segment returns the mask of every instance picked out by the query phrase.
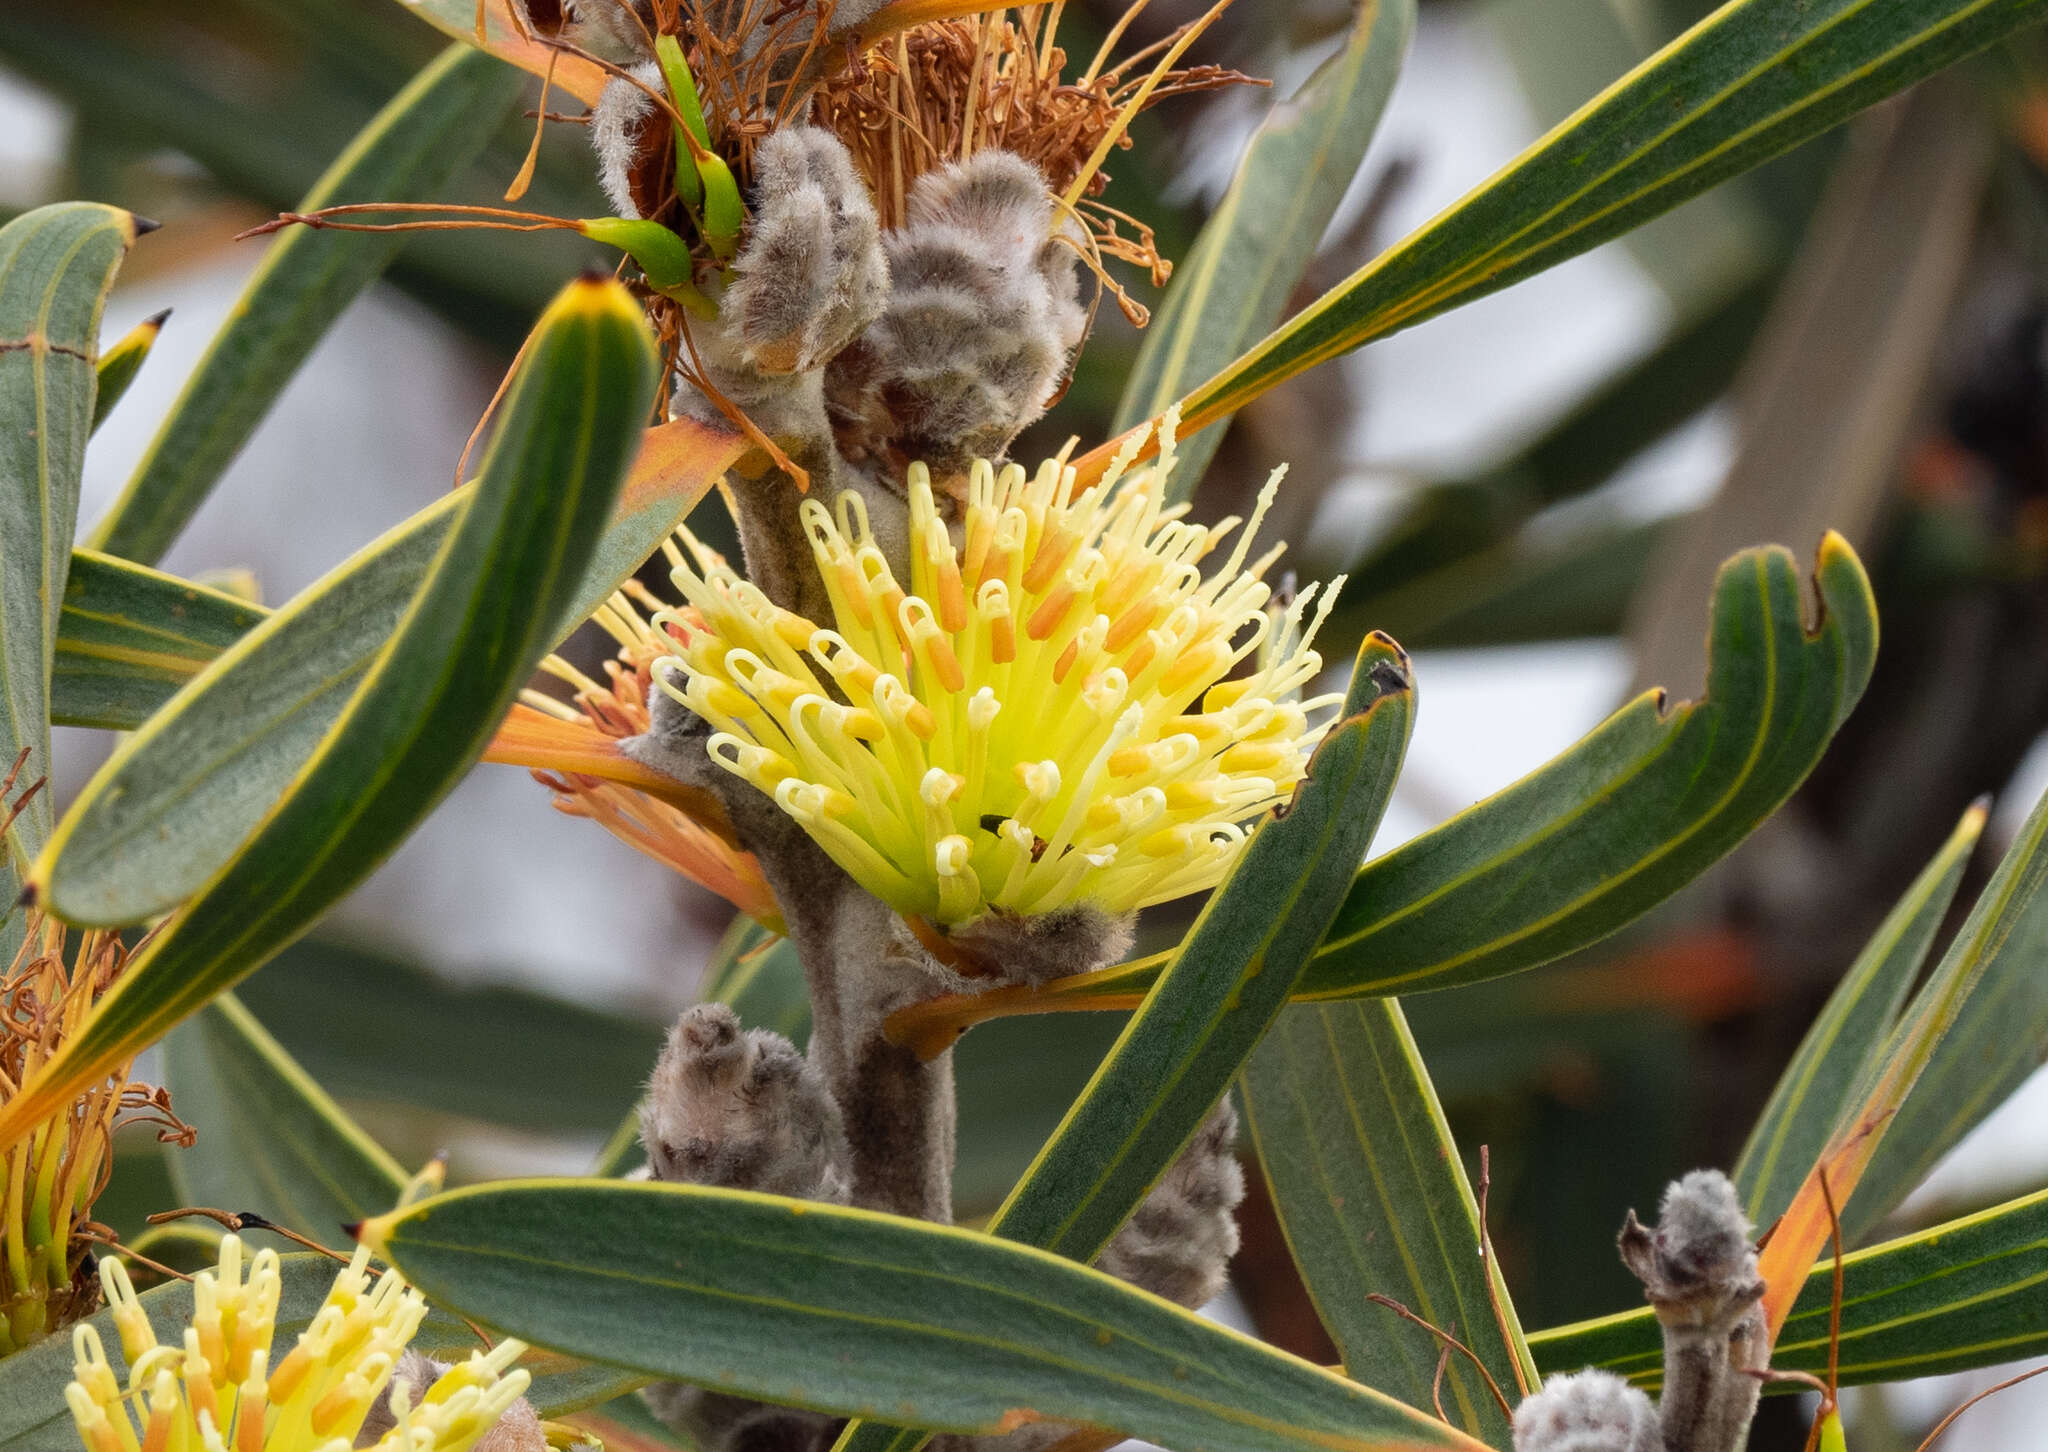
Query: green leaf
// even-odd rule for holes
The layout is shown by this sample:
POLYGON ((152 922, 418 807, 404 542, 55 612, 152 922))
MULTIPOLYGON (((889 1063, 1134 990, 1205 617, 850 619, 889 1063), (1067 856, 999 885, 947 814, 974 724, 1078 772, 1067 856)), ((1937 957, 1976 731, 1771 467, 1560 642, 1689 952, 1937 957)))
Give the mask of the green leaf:
POLYGON ((231 994, 223 994, 169 1034, 163 1044, 163 1076, 181 1116, 201 1128, 195 1143, 167 1157, 172 1182, 181 1203, 256 1214, 316 1240, 332 1241, 337 1230, 395 1205, 408 1180, 402 1168, 352 1120, 231 994))
MULTIPOLYGON (((1227 190, 1192 248, 1180 263, 1159 315, 1146 331, 1118 410, 1116 428, 1129 428, 1158 414, 1195 382, 1218 371, 1278 322, 1364 157, 1401 65, 1414 24, 1414 0, 1357 0, 1344 45, 1290 98, 1276 106, 1251 138, 1227 190)), ((1223 428, 1215 427, 1176 442, 1178 465, 1168 488, 1175 501, 1188 498, 1221 441, 1223 428)))
POLYGON ((101 355, 96 366, 97 386, 90 429, 95 433, 123 396, 149 355, 171 310, 165 309, 141 322, 101 355))
MULTIPOLYGON (((1832 533, 1822 541, 1815 576, 1821 616, 1811 634, 1803 627, 1800 577, 1788 551, 1775 547, 1746 551, 1723 565, 1712 600, 1710 665, 1706 698, 1672 708, 1660 690, 1638 697, 1562 755, 1506 789, 1365 865, 1297 989, 1296 1000, 1326 1000, 1416 992, 1482 981, 1539 966, 1597 941, 1662 902, 1725 855, 1785 800, 1810 770, 1868 682, 1876 646, 1877 616, 1863 569, 1846 543, 1832 533)), ((1073 980, 1056 997, 1118 1004, 1145 990, 1160 968, 1156 957, 1073 980)))
POLYGON ((1752 1224, 1765 1226, 1778 1219, 1856 1101, 1855 1090, 1875 1064, 1949 908, 1987 817, 1982 804, 1970 808, 1952 835, 1886 917, 1843 978, 1782 1075, 1732 1172, 1752 1224))
MULTIPOLYGON (((455 490, 370 544, 280 608, 199 673, 173 700, 119 747, 74 802, 64 823, 68 847, 38 884, 53 910, 69 921, 117 926, 138 922, 171 909, 217 873, 273 806, 330 731, 413 599, 432 561, 478 486, 455 490)), ((648 432, 613 519, 599 541, 573 596, 554 618, 549 643, 567 636, 653 551, 742 448, 739 438, 683 419, 648 432)))
POLYGON ((267 616, 265 608, 207 586, 89 550, 73 550, 59 622, 51 694, 51 720, 58 724, 130 730, 141 725, 191 678, 267 616))
MULTIPOLYGON (((1413 724, 1414 694, 1406 657, 1392 641, 1375 634, 1360 651, 1340 719, 1327 731, 1290 806, 1268 815, 1109 1054, 988 1227, 991 1233, 1080 1261, 1090 1261, 1106 1246, 1187 1144, 1279 1012, 1341 901, 1344 886, 1368 847, 1391 795, 1413 724)), ((856 1422, 841 1436, 840 1449, 909 1449, 925 1439, 925 1431, 856 1422)))
MULTIPOLYGON (((52 661, 95 397, 97 337, 102 308, 116 270, 138 233, 137 219, 119 209, 88 203, 66 203, 34 210, 0 228, 0 542, 0 745, 0 775, 27 749, 29 755, 17 787, 48 775, 52 661)), ((10 911, 20 880, 51 830, 50 795, 39 791, 12 826, 0 876, 0 920, 10 911)), ((0 942, 10 953, 18 933, 0 942)))
POLYGON ((1704 190, 1824 131, 1865 107, 2041 18, 2048 0, 1816 0, 1789 7, 1784 0, 1730 0, 1569 117, 1478 189, 1304 310, 1181 401, 1187 427, 1207 425, 1311 366, 1530 276, 1628 231, 1704 190))
MULTIPOLYGON (((65 1404, 64 1388, 73 1378, 74 1351, 68 1334, 49 1338, 0 1363, 0 1452, 78 1452, 81 1438, 65 1404)), ((543 1417, 560 1416, 614 1396, 641 1380, 608 1368, 532 1352, 519 1363, 534 1373, 529 1398, 543 1417)), ((339 1268, 333 1260, 309 1252, 280 1256, 281 1292, 270 1361, 274 1368, 311 1322, 339 1268)), ((194 1311, 191 1283, 174 1281, 145 1292, 140 1298, 160 1342, 177 1345, 194 1311)), ((411 1344, 437 1360, 460 1361, 482 1346, 461 1320, 432 1308, 411 1344)), ((97 1330, 117 1379, 126 1385, 127 1368, 111 1312, 103 1309, 87 1322, 97 1330)), ((246 1254, 265 1238, 260 1235, 244 1236, 246 1254)))
MULTIPOLYGON (((653 390, 658 362, 639 307, 616 282, 578 281, 543 316, 508 393, 483 476, 397 630, 301 773, 227 865, 143 945, 76 1035, 0 1109, 0 1144, 7 1144, 87 1082, 168 1030, 297 936, 399 844, 470 766, 553 638, 552 625, 571 602, 623 480, 653 390)), ((61 854, 68 832, 58 832, 51 850, 61 854)))
POLYGON ((434 1299, 535 1344, 737 1394, 846 1414, 881 1411, 959 1431, 997 1432, 1040 1418, 1107 1428, 1191 1452, 1298 1452, 1304 1444, 1347 1452, 1376 1448, 1479 1447, 1428 1416, 1056 1255, 961 1229, 823 1204, 689 1185, 576 1180, 502 1183, 442 1194, 363 1226, 362 1236, 434 1299))
POLYGON ((1949 948, 1895 1030, 1886 1058, 1916 1037, 1936 1036, 1904 1099, 1886 1125, 1855 1192, 1841 1207, 1843 1235, 1852 1243, 1866 1235, 1918 1185, 1937 1160, 2023 1083, 2042 1062, 2048 1035, 2048 891, 2048 797, 2037 803, 1949 948))
MULTIPOLYGON (((365 235, 296 228, 273 242, 122 493, 90 538, 93 548, 150 565, 161 558, 334 320, 353 299, 380 276, 407 240, 407 233, 365 235)), ((522 75, 465 46, 452 46, 395 96, 315 184, 296 210, 357 201, 430 199, 482 150, 524 87, 522 75)))
POLYGON ((241 1002, 326 1091, 349 1105, 414 1107, 544 1135, 602 1135, 642 1087, 663 1037, 656 1024, 500 982, 486 986, 450 983, 417 964, 316 934, 282 951, 236 990, 241 1002), (374 1031, 337 1035, 335 1025, 360 1020, 365 1003, 378 1006, 374 1031), (555 1068, 574 1064, 573 1074, 555 1068))
MULTIPOLYGON (((1512 1407, 1537 1378, 1497 1262, 1480 1263, 1480 1214, 1436 1092, 1396 999, 1288 1008, 1248 1062, 1240 1085, 1246 1118, 1287 1242, 1325 1326, 1336 1341, 1347 1376, 1419 1406, 1433 1404, 1441 1342, 1367 1296, 1385 1294, 1474 1350, 1512 1407)), ((1510 1420, 1468 1361, 1455 1355, 1444 1372, 1442 1404, 1454 1423, 1481 1440, 1505 1447, 1511 1436, 1510 1420)))
POLYGON ((1359 657, 1342 716, 1321 742, 1291 805, 1263 822, 1083 1094, 991 1225, 991 1232, 1083 1261, 1105 1246, 1195 1132, 1279 1012, 1342 900, 1345 884, 1369 845, 1399 772, 1413 720, 1414 693, 1404 654, 1386 637, 1369 637, 1359 657))
MULTIPOLYGON (((2048 1252, 2048 1190, 1845 1256, 1840 1381, 1847 1385, 1887 1382, 1974 1369, 2048 1353, 2048 1320, 2041 1315, 2044 1252, 2048 1252)), ((1654 1391, 1662 1379, 1662 1341, 1652 1311, 1645 1309, 1538 1332, 1529 1341, 1545 1374, 1603 1365, 1654 1391)), ((1774 1369, 1826 1372, 1832 1260, 1824 1257, 1809 1276, 1771 1356, 1774 1369)))

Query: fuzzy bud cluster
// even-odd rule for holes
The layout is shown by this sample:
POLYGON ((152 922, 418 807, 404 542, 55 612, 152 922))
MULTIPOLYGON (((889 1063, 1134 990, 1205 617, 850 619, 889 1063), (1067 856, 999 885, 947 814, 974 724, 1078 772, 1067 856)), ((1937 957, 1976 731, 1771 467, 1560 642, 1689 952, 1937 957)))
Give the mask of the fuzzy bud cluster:
POLYGON ((1052 203, 1038 170, 1009 152, 989 151, 918 178, 908 202, 906 224, 885 237, 891 287, 881 317, 826 371, 827 400, 837 430, 896 468, 921 460, 940 478, 962 474, 976 458, 998 458, 1021 429, 1044 412, 1087 325, 1075 281, 1074 250, 1055 238, 1052 203))

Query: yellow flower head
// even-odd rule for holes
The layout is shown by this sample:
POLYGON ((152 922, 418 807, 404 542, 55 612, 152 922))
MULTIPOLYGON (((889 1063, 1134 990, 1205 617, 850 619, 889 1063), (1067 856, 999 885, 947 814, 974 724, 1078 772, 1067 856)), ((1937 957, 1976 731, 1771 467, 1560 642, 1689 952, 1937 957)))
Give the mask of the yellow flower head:
MULTIPOLYGON (((279 1257, 267 1248, 244 1265, 241 1241, 231 1234, 222 1240, 218 1270, 194 1277, 194 1316, 179 1345, 160 1345, 124 1269, 110 1257, 100 1269, 129 1370, 125 1396, 91 1324, 75 1328, 76 1376, 65 1394, 87 1452, 341 1452, 348 1452, 425 1314, 425 1301, 396 1274, 368 1275, 368 1249, 358 1249, 296 1345, 273 1369, 269 1356, 281 1289, 279 1257)), ((448 1370, 425 1390, 399 1384, 389 1398, 394 1424, 374 1445, 376 1452, 466 1452, 527 1389, 529 1373, 509 1367, 526 1347, 510 1338, 448 1370)))
POLYGON ((690 608, 663 613, 680 667, 654 673, 658 684, 717 728, 709 748, 716 762, 766 792, 863 886, 902 913, 954 926, 986 913, 1043 914, 1077 902, 1119 913, 1214 886, 1244 845, 1243 823, 1286 799, 1300 779, 1331 696, 1297 698, 1322 667, 1310 641, 1330 609, 1334 587, 1303 629, 1314 587, 1278 610, 1262 577, 1281 547, 1247 564, 1252 537, 1281 474, 1277 470, 1222 565, 1205 576, 1200 567, 1240 522, 1203 527, 1163 501, 1176 419, 1166 417, 1156 467, 1126 474, 1140 441, 1131 441, 1100 483, 1078 490, 1073 470, 1054 460, 1029 477, 1020 467, 973 466, 958 537, 940 517, 927 470, 909 470, 910 580, 898 581, 873 537, 859 496, 843 494, 834 513, 812 499, 801 510, 835 615, 825 626, 779 608, 692 538, 696 566, 671 575, 690 608))

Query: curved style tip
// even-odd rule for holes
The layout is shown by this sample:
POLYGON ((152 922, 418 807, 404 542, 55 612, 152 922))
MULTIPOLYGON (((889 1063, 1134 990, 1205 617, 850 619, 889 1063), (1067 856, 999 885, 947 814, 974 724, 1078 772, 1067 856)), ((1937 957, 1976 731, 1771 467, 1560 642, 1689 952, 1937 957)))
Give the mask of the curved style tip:
POLYGON ((173 313, 173 308, 167 307, 143 320, 141 326, 155 332, 160 331, 163 326, 173 313))
POLYGON ((161 222, 130 212, 129 217, 132 236, 138 238, 158 230, 163 226, 161 222))

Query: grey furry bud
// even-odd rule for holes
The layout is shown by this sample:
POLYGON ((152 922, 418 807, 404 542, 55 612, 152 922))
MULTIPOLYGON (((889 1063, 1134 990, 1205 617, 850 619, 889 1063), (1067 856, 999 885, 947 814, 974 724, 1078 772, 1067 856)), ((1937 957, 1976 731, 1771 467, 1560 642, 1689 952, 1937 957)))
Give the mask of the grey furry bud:
MULTIPOLYGON (((645 90, 616 75, 608 81, 591 113, 590 138, 599 163, 599 179, 614 210, 624 218, 642 217, 643 206, 659 195, 666 180, 661 175, 668 153, 665 129, 669 122, 645 90)), ((631 75, 659 94, 666 85, 657 63, 650 58, 628 68, 631 75)))
POLYGON ((1238 1116, 1227 1096, 1201 1125, 1191 1142, 1095 1262, 1100 1270, 1192 1309, 1205 1304, 1221 1292, 1227 1280, 1228 1264, 1240 1241, 1234 1214, 1245 1193, 1244 1174, 1233 1152, 1238 1116))
POLYGON ((1623 1260, 1644 1284, 1647 1296, 1666 1325, 1726 1329, 1763 1294, 1749 1224, 1732 1183, 1718 1170, 1694 1171, 1666 1188, 1656 1231, 1646 1230, 1630 1214, 1618 1241, 1623 1260))
POLYGON ((1020 430, 1044 412, 1085 329, 1070 251, 1052 239, 1052 204, 1038 170, 1012 153, 990 150, 918 178, 903 227, 885 236, 893 289, 881 317, 826 370, 826 396, 837 426, 863 449, 904 463, 923 459, 940 478, 962 472, 975 457, 998 458, 1020 430))
POLYGON ((730 1007, 714 1003, 695 1006, 679 1017, 658 1060, 640 1114, 641 1136, 654 1178, 761 1191, 844 1204, 849 1195, 848 1149, 838 1110, 818 1074, 786 1038, 765 1030, 743 1030, 730 1007))
POLYGON ((1005 981, 1035 984, 1100 968, 1121 960, 1131 948, 1133 914, 1110 914, 1081 902, 1048 913, 1022 917, 995 910, 950 931, 949 937, 968 956, 995 969, 1005 981))
POLYGON ((1647 1396, 1618 1376, 1605 1370, 1589 1369, 1575 1374, 1552 1376, 1540 1390, 1525 1399, 1512 1418, 1514 1452, 1660 1452, 1661 1444, 1656 1414, 1647 1396))
POLYGON ((1719 1171, 1696 1171, 1667 1187, 1656 1231, 1645 1229, 1630 1213, 1618 1242, 1623 1261, 1642 1283, 1665 1335, 1665 1388, 1658 1407, 1665 1445, 1691 1452, 1736 1452, 1744 1443, 1762 1386, 1752 1373, 1767 1366, 1770 1347, 1761 1301, 1765 1288, 1750 1239, 1751 1229, 1733 1185, 1719 1171))
POLYGON ((734 263, 734 279, 721 304, 720 326, 743 362, 765 374, 784 375, 821 367, 882 313, 890 281, 875 207, 843 144, 829 133, 811 126, 791 126, 771 133, 754 153, 755 197, 746 243, 734 263))
POLYGON ((643 1388, 640 1394, 651 1413, 666 1426, 688 1437, 699 1452, 828 1452, 846 1423, 845 1419, 761 1403, 682 1383, 659 1383, 643 1388))

